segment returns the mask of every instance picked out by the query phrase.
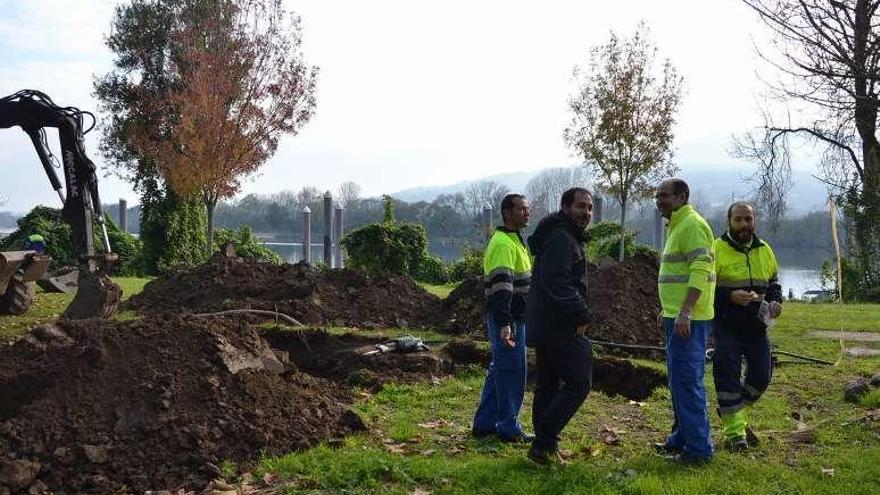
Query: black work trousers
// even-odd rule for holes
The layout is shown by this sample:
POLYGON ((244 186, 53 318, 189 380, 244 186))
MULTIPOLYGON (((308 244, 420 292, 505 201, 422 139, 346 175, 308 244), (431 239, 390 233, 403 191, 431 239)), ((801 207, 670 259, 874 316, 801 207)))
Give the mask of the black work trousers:
POLYGON ((536 384, 532 412, 532 419, 535 433, 534 448, 554 452, 558 449, 559 434, 570 420, 589 394, 592 383, 592 345, 586 337, 573 335, 564 341, 544 344, 536 346, 536 384))

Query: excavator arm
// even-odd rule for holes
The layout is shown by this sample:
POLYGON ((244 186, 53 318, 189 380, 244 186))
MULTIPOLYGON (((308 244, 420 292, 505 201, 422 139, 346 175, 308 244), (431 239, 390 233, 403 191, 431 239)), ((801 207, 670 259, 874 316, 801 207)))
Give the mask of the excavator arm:
POLYGON ((65 317, 75 319, 112 316, 116 311, 121 293, 120 289, 107 277, 106 272, 116 257, 111 250, 98 190, 96 168, 85 152, 84 136, 91 128, 84 130, 84 115, 95 116, 74 107, 59 107, 46 95, 36 90, 24 90, 0 99, 0 128, 21 127, 29 136, 51 184, 63 203, 62 216, 71 225, 73 233, 73 246, 80 265, 77 295, 64 313, 65 317), (58 129, 66 191, 66 198, 53 164, 54 157, 47 144, 45 133, 47 126, 58 129), (102 234, 103 254, 97 254, 93 232, 93 220, 98 222, 102 234))

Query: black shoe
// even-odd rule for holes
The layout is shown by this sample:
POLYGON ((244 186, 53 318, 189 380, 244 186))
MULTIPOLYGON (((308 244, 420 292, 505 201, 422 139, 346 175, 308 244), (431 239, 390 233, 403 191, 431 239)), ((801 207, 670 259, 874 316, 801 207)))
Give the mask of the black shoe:
POLYGON ((707 464, 712 461, 712 456, 702 457, 696 457, 684 453, 680 453, 669 458, 670 461, 681 465, 694 466, 698 466, 707 464))
POLYGON ((539 449, 533 446, 529 450, 527 454, 528 459, 542 466, 547 466, 557 462, 559 457, 557 451, 552 451, 543 449, 539 449))
POLYGON ((535 439, 534 435, 523 432, 521 432, 513 436, 499 436, 501 441, 507 443, 514 443, 518 444, 525 443, 531 443, 535 439))
POLYGON ((665 442, 658 442, 653 444, 654 451, 660 454, 670 455, 671 454, 677 454, 681 453, 681 449, 673 447, 669 445, 665 442))
POLYGON ((474 428, 471 432, 473 437, 479 439, 483 439, 490 436, 495 435, 496 432, 492 430, 483 430, 474 428))
POLYGON ((749 444, 745 436, 740 436, 724 440, 724 445, 727 450, 731 452, 739 452, 747 450, 749 448, 749 444))

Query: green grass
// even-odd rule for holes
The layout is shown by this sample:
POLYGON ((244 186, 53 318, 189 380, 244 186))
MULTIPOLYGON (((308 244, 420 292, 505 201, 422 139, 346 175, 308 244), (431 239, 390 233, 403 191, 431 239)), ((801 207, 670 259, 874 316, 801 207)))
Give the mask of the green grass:
POLYGON ((419 285, 423 287, 428 292, 437 296, 441 298, 445 298, 456 288, 458 284, 450 284, 438 285, 419 282, 419 285))
MULTIPOLYGON (((614 493, 637 494, 880 494, 880 423, 866 418, 869 408, 878 407, 876 389, 858 406, 843 402, 842 388, 851 378, 880 370, 880 358, 846 358, 835 367, 789 363, 777 368, 769 391, 750 411, 751 423, 763 440, 760 446, 746 453, 733 454, 719 450, 713 464, 700 468, 676 466, 651 452, 650 443, 663 440, 672 420, 667 389, 659 388, 641 405, 594 391, 563 433, 562 447, 573 452, 570 465, 542 468, 525 460, 525 448, 503 444, 493 440, 478 441, 469 437, 470 423, 483 381, 483 372, 470 367, 438 384, 391 385, 355 405, 371 432, 348 438, 340 448, 327 446, 262 460, 257 474, 270 473, 283 481, 284 493, 367 493, 410 494, 421 488, 435 494, 533 493, 537 494, 614 493), (818 430, 816 444, 788 443, 785 436, 796 428, 793 414, 818 430), (619 430, 621 441, 619 445, 603 445, 597 433, 603 425, 619 430)), ((866 330, 880 332, 880 305, 838 306, 810 304, 786 304, 784 315, 770 337, 780 349, 836 361, 840 356, 839 342, 807 338, 807 330, 866 330)), ((716 403, 709 364, 706 379, 712 409, 716 403)), ((522 414, 523 423, 529 425, 530 392, 522 414)), ((713 435, 719 441, 719 421, 712 415, 713 435)))
MULTIPOLYGON (((0 315, 0 340, 4 340, 22 333, 28 329, 40 324, 50 322, 58 318, 73 299, 73 294, 47 293, 38 288, 31 308, 25 314, 16 316, 0 315)), ((144 286, 152 278, 132 277, 113 277, 114 282, 120 285, 123 291, 123 301, 134 295, 141 292, 144 286)), ((121 319, 131 319, 136 317, 132 311, 123 311, 116 318, 121 319)))
MULTIPOLYGON (((868 418, 869 409, 880 407, 880 392, 875 388, 858 406, 844 402, 842 388, 849 380, 880 371, 880 358, 842 358, 839 342, 808 337, 810 330, 858 330, 880 332, 880 305, 788 304, 770 337, 778 348, 839 363, 837 367, 787 363, 776 369, 770 389, 750 412, 751 422, 763 440, 758 449, 734 455, 720 450, 713 464, 700 468, 676 466, 650 452, 650 443, 663 440, 672 420, 668 390, 660 387, 641 405, 594 391, 563 433, 562 447, 574 453, 569 465, 542 469, 526 461, 524 447, 506 445, 493 440, 477 441, 469 436, 471 418, 484 380, 482 370, 468 366, 434 384, 389 385, 373 396, 364 392, 355 407, 369 426, 369 432, 349 437, 339 446, 324 445, 301 452, 261 460, 255 471, 258 476, 266 474, 279 478, 281 493, 324 494, 364 493, 413 494, 417 489, 434 494, 704 494, 880 494, 880 422, 868 418), (816 444, 800 444, 785 442, 787 433, 796 429, 794 414, 818 431, 816 444), (597 434, 604 425, 619 430, 619 445, 604 445, 597 434)), ((35 323, 53 319, 65 308, 69 296, 40 293, 32 311, 21 317, 0 316, 0 335, 18 335, 35 323)), ((332 333, 358 332, 390 336, 412 333, 430 341, 450 338, 437 333, 403 329, 357 330, 346 328, 329 328, 332 333)), ((128 296, 140 290, 148 279, 118 279, 128 296)), ((715 398, 709 365, 705 374, 711 409, 715 398)), ((528 427, 531 395, 529 391, 521 417, 528 427)), ((717 417, 712 416, 714 438, 719 438, 717 417)), ((230 478, 236 466, 230 463, 222 467, 230 478)))

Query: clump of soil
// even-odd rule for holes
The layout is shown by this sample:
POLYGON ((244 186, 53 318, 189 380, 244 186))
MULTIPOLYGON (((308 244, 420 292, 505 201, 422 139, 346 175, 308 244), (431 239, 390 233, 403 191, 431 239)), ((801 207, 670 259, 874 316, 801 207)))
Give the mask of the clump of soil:
POLYGON ((363 328, 424 327, 433 322, 441 300, 429 293, 408 277, 380 275, 371 276, 356 270, 320 270, 305 263, 278 265, 217 256, 202 265, 188 269, 183 269, 148 283, 140 294, 133 296, 127 306, 143 314, 156 314, 168 311, 179 311, 199 313, 230 309, 256 309, 276 311, 286 314, 308 325, 346 326, 363 328))
POLYGON ((359 418, 347 408, 352 399, 350 390, 331 381, 300 372, 243 322, 228 319, 170 316, 123 322, 90 320, 38 327, 15 344, 0 348, 0 492, 110 493, 186 487, 199 489, 220 474, 218 467, 226 459, 245 463, 265 454, 273 455, 303 448, 365 428, 359 418))
MULTIPOLYGON (((595 340, 618 343, 660 346, 664 345, 663 335, 656 322, 657 315, 660 309, 657 286, 658 264, 656 258, 639 255, 619 263, 606 258, 598 264, 590 264, 588 271, 589 305, 595 326, 589 337, 595 340)), ((458 286, 443 303, 441 313, 442 320, 438 325, 438 330, 451 334, 468 334, 472 336, 482 336, 485 330, 483 320, 485 301, 481 279, 475 278, 467 280, 458 286)))
POLYGON ((485 308, 484 284, 481 277, 470 277, 457 286, 442 302, 440 313, 440 320, 437 325, 439 332, 455 335, 481 335, 485 333, 484 315, 485 308))
POLYGON ((312 375, 334 380, 347 385, 364 387, 376 392, 387 382, 411 383, 449 374, 454 370, 453 359, 441 352, 419 352, 403 354, 392 352, 366 354, 377 349, 375 345, 389 340, 383 337, 352 334, 332 335, 323 330, 290 331, 286 330, 264 330, 263 335, 272 347, 286 352, 299 369, 312 375))

